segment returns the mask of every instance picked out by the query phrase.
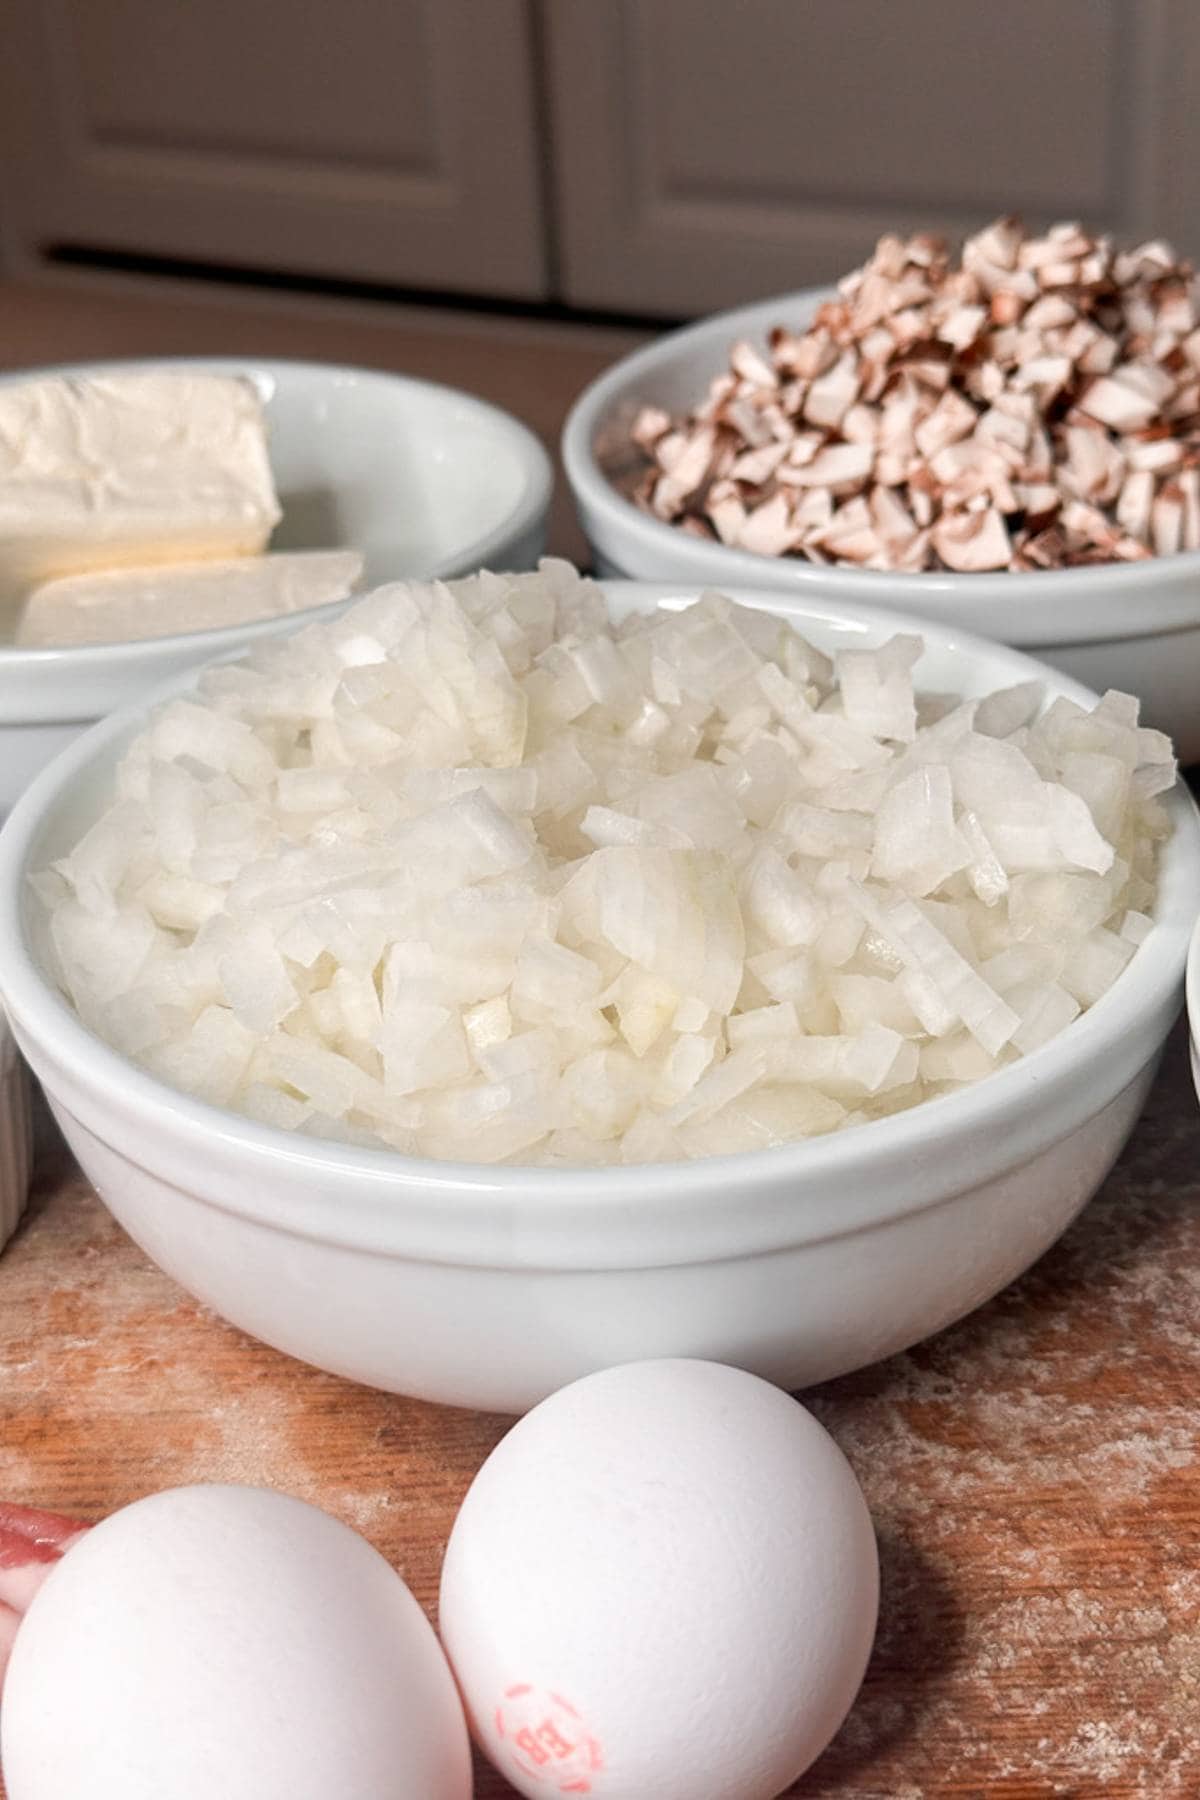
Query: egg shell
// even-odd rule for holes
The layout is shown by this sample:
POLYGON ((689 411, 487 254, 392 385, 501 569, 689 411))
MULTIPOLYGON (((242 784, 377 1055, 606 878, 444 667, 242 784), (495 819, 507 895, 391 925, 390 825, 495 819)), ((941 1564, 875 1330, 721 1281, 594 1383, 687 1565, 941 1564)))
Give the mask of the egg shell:
POLYGON ((214 1485, 171 1490, 127 1506, 80 1539, 41 1587, 17 1635, 0 1718, 0 1755, 10 1800, 272 1800, 467 1800, 472 1787, 467 1732, 449 1668, 422 1609, 384 1558, 348 1527, 299 1500, 261 1489, 214 1485))
POLYGON ((719 1364, 680 1359, 622 1365, 587 1377, 545 1400, 512 1428, 476 1475, 451 1534, 441 1583, 440 1628, 478 1743, 524 1795, 591 1794, 610 1800, 772 1800, 807 1768, 837 1731, 859 1687, 873 1641, 878 1603, 878 1560, 872 1523, 853 1471, 826 1431, 795 1400, 762 1380, 719 1364))

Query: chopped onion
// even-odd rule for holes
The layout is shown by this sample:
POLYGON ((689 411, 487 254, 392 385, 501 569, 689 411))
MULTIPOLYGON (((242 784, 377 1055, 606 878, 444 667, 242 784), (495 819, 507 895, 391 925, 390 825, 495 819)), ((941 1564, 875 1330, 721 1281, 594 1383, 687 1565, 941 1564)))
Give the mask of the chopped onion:
POLYGON ((1174 766, 1166 739, 1137 725, 1137 702, 1112 693, 1091 711, 1025 683, 976 701, 915 691, 921 641, 907 636, 828 659, 777 618, 715 596, 611 627, 601 591, 561 563, 534 574, 381 588, 332 623, 319 622, 202 675, 196 694, 161 707, 122 759, 113 802, 65 857, 33 878, 58 979, 87 1024, 167 1082, 275 1128, 430 1157, 492 1162, 629 1164, 760 1149, 856 1125, 976 1081, 1048 1042, 1118 979, 1152 926, 1156 858, 1174 766))

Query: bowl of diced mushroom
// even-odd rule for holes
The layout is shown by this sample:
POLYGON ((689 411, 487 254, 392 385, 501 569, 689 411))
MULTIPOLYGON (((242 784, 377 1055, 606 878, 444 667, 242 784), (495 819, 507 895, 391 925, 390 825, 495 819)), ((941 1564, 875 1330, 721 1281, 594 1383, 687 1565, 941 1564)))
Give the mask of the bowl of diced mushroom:
POLYGON ((1149 723, 1171 732, 1184 763, 1200 760, 1200 306, 1193 270, 1160 241, 1125 250, 1070 223, 1036 236, 1005 218, 954 250, 931 235, 882 238, 869 262, 833 287, 777 296, 668 334, 616 365, 581 395, 564 430, 563 459, 601 573, 761 586, 906 609, 1022 647, 1100 691, 1113 685, 1140 694, 1149 723))

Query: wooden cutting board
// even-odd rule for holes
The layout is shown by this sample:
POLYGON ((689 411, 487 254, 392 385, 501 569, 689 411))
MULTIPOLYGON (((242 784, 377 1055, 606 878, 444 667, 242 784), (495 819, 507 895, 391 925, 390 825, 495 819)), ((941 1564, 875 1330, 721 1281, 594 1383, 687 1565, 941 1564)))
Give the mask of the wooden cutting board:
MULTIPOLYGON (((1200 1792, 1200 1120, 1181 1031, 1176 1033, 1145 1118, 1106 1187, 1058 1248, 991 1305, 928 1344, 807 1396, 854 1464, 874 1513, 882 1546, 883 1592, 879 1639, 860 1700, 835 1744, 792 1792, 816 1800, 1171 1800, 1200 1792)), ((0 1264, 0 1494, 94 1519, 152 1489, 195 1480, 252 1481, 289 1490, 347 1520, 393 1561, 432 1614, 444 1541, 467 1483, 508 1422, 368 1392, 290 1361, 221 1322, 155 1270, 109 1218, 63 1149, 52 1145, 40 1160, 29 1219, 0 1264)), ((513 1790, 481 1762, 478 1800, 499 1800, 513 1790)))

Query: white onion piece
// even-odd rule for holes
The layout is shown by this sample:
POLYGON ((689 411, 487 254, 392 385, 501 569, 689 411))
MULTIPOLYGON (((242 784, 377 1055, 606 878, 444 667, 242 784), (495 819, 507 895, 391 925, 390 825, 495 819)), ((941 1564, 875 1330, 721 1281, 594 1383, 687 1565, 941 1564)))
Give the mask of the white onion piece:
POLYGON ((1119 978, 1152 926, 1157 847, 1168 827, 1158 796, 1175 775, 1167 740, 1138 726, 1136 701, 1111 693, 1091 712, 1026 683, 979 700, 916 692, 917 638, 824 656, 780 620, 708 594, 696 605, 609 625, 602 592, 561 563, 534 574, 381 588, 332 623, 317 623, 203 675, 196 694, 161 707, 123 758, 113 802, 66 856, 32 879, 63 989, 90 1027, 168 1082, 276 1128, 422 1156, 497 1162, 626 1164, 753 1150, 855 1125, 975 1081, 1050 1040, 1119 978))

